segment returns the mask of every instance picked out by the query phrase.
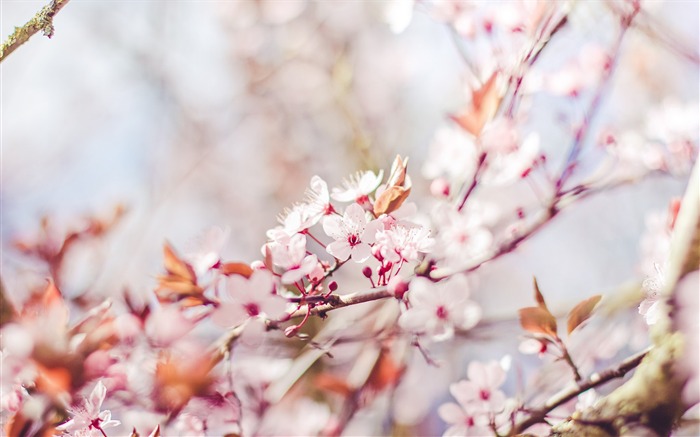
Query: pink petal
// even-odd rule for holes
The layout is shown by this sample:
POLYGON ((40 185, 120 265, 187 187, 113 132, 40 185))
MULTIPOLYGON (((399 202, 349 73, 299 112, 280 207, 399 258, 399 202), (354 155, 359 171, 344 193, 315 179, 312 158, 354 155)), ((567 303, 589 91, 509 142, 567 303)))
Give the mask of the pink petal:
POLYGON ((356 263, 361 263, 367 260, 371 255, 371 249, 369 245, 365 243, 361 243, 351 248, 351 254, 353 261, 358 262, 356 263))
POLYGON ((328 253, 332 255, 341 261, 347 260, 350 256, 351 252, 351 248, 347 241, 342 240, 338 240, 329 244, 326 249, 328 253))
POLYGON ((342 227, 342 218, 335 215, 329 215, 324 218, 322 224, 325 233, 330 237, 337 240, 345 239, 346 233, 342 227))

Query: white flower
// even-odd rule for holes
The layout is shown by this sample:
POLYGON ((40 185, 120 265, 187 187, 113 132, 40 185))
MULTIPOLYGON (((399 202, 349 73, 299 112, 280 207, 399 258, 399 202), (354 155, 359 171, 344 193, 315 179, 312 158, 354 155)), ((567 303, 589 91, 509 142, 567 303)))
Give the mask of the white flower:
POLYGON ((383 169, 376 175, 371 171, 359 172, 343 181, 343 188, 333 188, 331 196, 333 199, 343 202, 356 202, 362 204, 367 203, 368 199, 368 195, 372 193, 380 184, 383 178, 383 169))
POLYGON ((281 278, 281 282, 285 284, 293 283, 312 273, 318 264, 317 255, 307 255, 306 248, 306 236, 302 234, 296 234, 287 238, 285 234, 279 235, 276 241, 269 242, 267 245, 271 253, 273 263, 285 270, 281 278))
POLYGON ((408 298, 411 307, 399 317, 399 324, 403 329, 420 334, 430 335, 436 341, 446 340, 453 336, 455 328, 462 329, 469 329, 477 324, 481 316, 481 309, 477 304, 469 299, 469 289, 465 276, 457 275, 438 283, 434 283, 426 278, 418 277, 412 280, 409 287, 408 298))
POLYGON ((638 309, 640 314, 644 316, 645 320, 648 325, 654 325, 660 318, 663 314, 664 309, 663 300, 661 297, 663 289, 665 283, 664 278, 664 268, 655 263, 656 274, 654 277, 650 277, 644 280, 642 286, 646 293, 646 297, 640 304, 638 309))
POLYGON ((327 252, 343 262, 351 256, 355 262, 360 263, 368 259, 371 255, 371 251, 370 244, 374 243, 376 234, 383 226, 380 220, 373 220, 368 222, 365 210, 359 204, 355 203, 348 206, 345 211, 343 217, 335 215, 326 217, 323 222, 323 227, 326 234, 335 240, 327 246, 327 252))
POLYGON ((284 215, 279 219, 283 226, 283 230, 290 236, 296 233, 301 232, 311 227, 320 221, 323 216, 332 213, 334 210, 330 202, 330 196, 326 182, 316 175, 311 178, 309 187, 305 190, 305 202, 296 204, 290 209, 286 210, 284 215))
POLYGON ((91 393, 88 399, 84 399, 83 405, 75 409, 68 409, 69 413, 73 414, 73 418, 56 428, 57 430, 66 432, 74 436, 101 436, 106 435, 103 430, 105 428, 115 427, 121 424, 119 421, 111 419, 111 413, 109 410, 99 411, 106 395, 106 389, 102 381, 99 381, 91 393))
POLYGON ((481 181, 490 185, 507 185, 519 179, 533 164, 538 157, 540 149, 539 142, 539 135, 533 131, 523 139, 514 120, 501 118, 489 123, 484 129, 480 141, 483 151, 487 153, 486 164, 486 170, 481 181))
POLYGON ((433 212, 435 228, 440 229, 437 239, 436 247, 434 252, 445 259, 446 263, 460 267, 487 253, 493 247, 493 237, 490 231, 483 224, 488 218, 488 211, 472 210, 468 209, 460 213, 444 203, 438 206, 433 212))
POLYGON ((221 297, 221 302, 212 316, 212 320, 221 326, 227 327, 239 325, 250 318, 261 317, 277 318, 285 311, 287 304, 286 300, 275 293, 275 284, 273 275, 267 270, 257 270, 248 278, 238 275, 233 275, 227 278, 226 290, 221 297))
POLYGON ((230 233, 230 229, 224 229, 217 227, 211 227, 198 236, 191 248, 190 253, 185 254, 185 258, 191 265, 197 275, 201 275, 220 262, 220 253, 230 233))
POLYGON ((447 176, 452 181, 462 181, 466 180, 472 176, 475 170, 478 159, 475 145, 472 139, 461 129, 455 126, 443 126, 436 133, 433 141, 430 147, 427 159, 422 169, 423 174, 426 178, 433 179, 443 176, 447 176))
POLYGON ((424 227, 416 225, 415 226, 397 225, 389 229, 378 232, 376 238, 379 251, 384 259, 395 263, 402 260, 408 262, 417 261, 419 258, 419 253, 429 253, 435 242, 430 236, 430 230, 424 227))

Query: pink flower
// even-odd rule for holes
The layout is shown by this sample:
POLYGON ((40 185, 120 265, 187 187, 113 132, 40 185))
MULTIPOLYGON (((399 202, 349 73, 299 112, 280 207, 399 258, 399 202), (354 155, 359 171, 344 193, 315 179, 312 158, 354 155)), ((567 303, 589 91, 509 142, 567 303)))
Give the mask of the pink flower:
POLYGON ((460 267, 481 256, 485 255, 493 247, 493 236, 485 225, 488 213, 484 211, 466 209, 461 213, 456 211, 447 204, 442 204, 433 211, 435 228, 440 230, 436 238, 437 240, 435 251, 437 255, 443 257, 448 264, 453 264, 460 267))
POLYGON ((465 276, 457 275, 436 284, 426 278, 418 277, 412 280, 409 287, 408 298, 411 307, 399 317, 399 324, 403 329, 420 334, 430 335, 436 341, 446 340, 453 336, 455 328, 462 329, 469 329, 476 325, 481 316, 481 309, 477 304, 469 299, 469 289, 465 276))
POLYGON ((648 325, 654 325, 663 314, 664 308, 663 299, 661 299, 663 288, 665 283, 664 278, 664 271, 665 269, 657 264, 655 263, 656 275, 648 278, 644 280, 642 285, 646 295, 645 299, 640 304, 638 308, 639 313, 645 317, 645 320, 648 325))
POLYGON ((446 422, 451 425, 443 434, 443 436, 479 436, 490 435, 494 432, 489 428, 489 418, 482 412, 477 410, 473 404, 463 404, 447 403, 440 406, 438 410, 439 416, 446 422))
POLYGON ((401 261, 411 262, 419 260, 419 253, 429 253, 435 242, 430 236, 430 230, 424 227, 418 225, 412 226, 398 225, 386 230, 381 231, 376 234, 377 245, 379 246, 379 252, 384 259, 395 263, 401 261))
POLYGON ((233 275, 227 279, 226 289, 221 298, 221 303, 212 316, 212 320, 219 325, 225 327, 240 325, 250 318, 277 318, 285 311, 287 304, 286 300, 275 293, 275 284, 273 275, 267 270, 257 270, 248 278, 238 275, 233 275))
POLYGON ((186 261, 190 263, 197 275, 201 275, 220 262, 220 253, 230 233, 229 229, 222 229, 218 227, 211 227, 197 237, 189 252, 185 256, 186 261))
POLYGON ((101 406, 105 398, 106 393, 106 389, 103 383, 99 381, 89 396, 80 407, 68 410, 74 417, 55 429, 66 432, 73 436, 101 436, 106 435, 102 429, 113 427, 120 425, 119 421, 111 419, 111 412, 108 410, 100 411, 101 406))
POLYGON ((371 255, 371 251, 370 244, 374 243, 377 231, 381 229, 383 225, 379 220, 373 220, 368 222, 366 213, 362 207, 355 203, 347 207, 342 218, 336 215, 326 217, 323 222, 323 227, 326 234, 335 240, 327 246, 327 252, 343 262, 351 256, 355 262, 360 263, 368 259, 371 255))
POLYGON ((313 176, 308 187, 305 192, 305 202, 296 204, 290 209, 286 211, 284 216, 280 220, 283 226, 283 230, 289 235, 304 231, 319 222, 322 217, 335 211, 330 203, 330 196, 326 182, 318 176, 313 176))
POLYGON ((343 188, 333 188, 331 197, 336 200, 342 202, 350 202, 354 201, 360 204, 364 204, 368 203, 368 195, 372 193, 379 185, 383 178, 383 169, 376 175, 371 171, 359 172, 343 181, 343 188))
POLYGON ((450 385, 450 392, 459 404, 448 403, 441 406, 438 411, 442 419, 452 425, 444 434, 452 436, 463 435, 483 435, 494 432, 485 426, 493 422, 498 426, 507 423, 514 406, 513 400, 507 400, 505 395, 499 388, 505 380, 506 375, 504 367, 510 364, 508 359, 507 363, 501 364, 495 361, 484 363, 474 361, 470 363, 467 373, 468 379, 450 385))
POLYGON ((307 255, 306 248, 306 236, 301 234, 294 234, 293 236, 279 235, 277 240, 267 244, 272 255, 272 260, 275 265, 280 267, 285 270, 281 277, 281 282, 285 284, 290 284, 295 282, 312 273, 318 264, 318 260, 316 255, 307 255))
POLYGON ((506 395, 498 388, 505 382, 506 374, 500 363, 496 361, 491 361, 485 364, 477 361, 472 361, 468 367, 467 374, 468 380, 462 380, 450 386, 450 391, 457 400, 462 404, 474 404, 481 411, 492 413, 497 413, 503 410, 506 404, 506 395))

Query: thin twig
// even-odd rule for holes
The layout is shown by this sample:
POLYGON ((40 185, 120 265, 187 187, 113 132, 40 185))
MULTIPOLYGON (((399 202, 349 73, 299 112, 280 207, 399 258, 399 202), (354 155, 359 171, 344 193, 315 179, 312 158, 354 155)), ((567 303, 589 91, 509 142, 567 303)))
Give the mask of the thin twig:
POLYGON ((554 409, 590 389, 597 387, 610 381, 624 376, 630 371, 637 367, 652 348, 647 349, 632 356, 627 358, 616 365, 601 372, 595 374, 571 388, 565 390, 557 394, 548 400, 542 408, 531 411, 528 417, 518 422, 511 431, 510 435, 520 434, 531 426, 543 422, 547 414, 554 409))
POLYGON ((49 4, 43 7, 37 14, 21 27, 16 27, 13 33, 5 41, 0 49, 0 63, 14 51, 23 44, 31 37, 40 30, 46 37, 51 38, 54 33, 53 18, 70 0, 52 0, 49 4))

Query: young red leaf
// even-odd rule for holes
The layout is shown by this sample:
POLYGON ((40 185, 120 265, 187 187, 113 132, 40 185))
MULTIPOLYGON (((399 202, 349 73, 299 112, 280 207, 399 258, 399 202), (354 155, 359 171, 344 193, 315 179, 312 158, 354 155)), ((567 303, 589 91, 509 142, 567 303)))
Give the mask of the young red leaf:
POLYGON ((339 394, 345 397, 352 395, 353 390, 346 381, 336 376, 326 373, 321 373, 315 377, 314 382, 315 387, 325 391, 339 394))
POLYGON ((557 337, 557 323, 554 317, 546 308, 538 307, 527 307, 519 310, 519 316, 521 325, 526 331, 537 334, 542 334, 557 337))
POLYGON ((574 307, 569 313, 567 323, 567 332, 569 335, 573 331, 591 316, 592 312, 602 297, 601 295, 596 295, 581 302, 574 307))
POLYGON ((396 384, 403 373, 404 368, 395 362, 387 351, 383 349, 368 379, 367 386, 376 391, 380 391, 389 386, 392 386, 396 384))
POLYGON ((221 265, 221 271, 224 275, 228 275, 237 274, 242 276, 248 278, 252 275, 253 269, 247 264, 239 262, 229 262, 221 265))
POLYGON ((543 296, 540 291, 537 281, 535 277, 533 277, 533 283, 535 295, 535 299, 540 307, 544 308, 544 309, 548 310, 543 296))
POLYGON ((164 258, 164 264, 167 271, 170 275, 185 279, 191 282, 196 282, 196 276, 191 266, 177 256, 175 252, 169 244, 165 243, 163 248, 164 258))
POLYGON ((502 100, 502 96, 498 86, 498 72, 496 71, 490 77, 482 87, 473 91, 472 96, 472 102, 466 110, 452 118, 465 130, 478 138, 485 125, 489 121, 494 117, 502 100))
POLYGON ((408 159, 404 160, 398 154, 392 165, 391 173, 386 186, 387 187, 377 198, 374 204, 373 210, 375 217, 384 214, 388 214, 398 209, 403 203, 410 193, 412 184, 410 179, 406 174, 407 163, 408 159))

